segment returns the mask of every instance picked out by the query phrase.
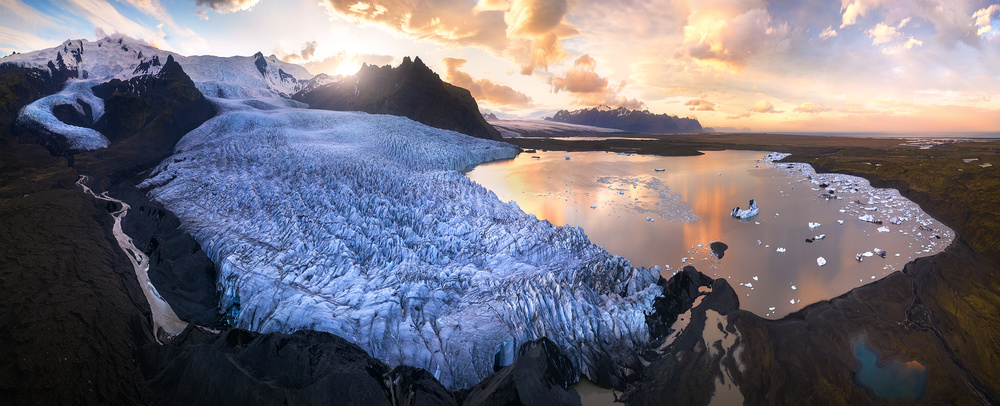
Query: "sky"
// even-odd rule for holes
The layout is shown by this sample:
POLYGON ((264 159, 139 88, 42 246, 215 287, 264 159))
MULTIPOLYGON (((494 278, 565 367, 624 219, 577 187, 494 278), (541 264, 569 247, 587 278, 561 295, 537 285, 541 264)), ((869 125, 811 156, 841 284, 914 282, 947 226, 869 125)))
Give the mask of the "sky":
POLYGON ((183 55, 251 55, 259 51, 305 66, 311 73, 352 74, 363 64, 397 64, 406 56, 418 56, 446 81, 471 90, 483 110, 505 117, 544 117, 562 109, 572 110, 602 105, 646 109, 654 113, 696 118, 706 127, 760 131, 819 132, 1000 132, 1000 0, 798 0, 776 1, 754 0, 268 0, 90 0, 40 1, 0 0, 0 55, 53 47, 68 39, 98 39, 115 31, 183 55))

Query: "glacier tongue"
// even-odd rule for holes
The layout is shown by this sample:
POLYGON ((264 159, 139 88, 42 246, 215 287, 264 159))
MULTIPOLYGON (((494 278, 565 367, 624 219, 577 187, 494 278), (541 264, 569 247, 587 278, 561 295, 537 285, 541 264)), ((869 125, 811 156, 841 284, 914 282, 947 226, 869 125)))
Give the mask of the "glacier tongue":
POLYGON ((494 361, 509 362, 510 349, 546 335, 589 376, 619 377, 623 368, 636 369, 636 350, 649 342, 645 316, 662 289, 657 286, 658 269, 637 268, 591 243, 581 228, 558 227, 524 213, 515 204, 500 202, 494 194, 459 173, 480 162, 513 157, 518 152, 510 145, 428 127, 402 117, 288 108, 217 99, 221 113, 184 137, 173 154, 141 186, 177 215, 220 268, 218 287, 223 293, 223 309, 239 302, 238 326, 264 332, 310 329, 327 331, 345 337, 391 365, 404 364, 425 368, 451 388, 468 387, 492 373, 494 361))
POLYGON ((104 101, 93 93, 92 87, 98 84, 92 81, 71 80, 66 85, 63 90, 58 93, 38 99, 24 107, 19 113, 17 120, 18 124, 43 132, 65 136, 71 149, 84 150, 91 150, 108 147, 109 143, 108 139, 101 133, 93 129, 66 124, 58 119, 53 113, 53 108, 60 105, 69 105, 82 115, 86 112, 81 103, 86 103, 91 109, 89 120, 95 123, 104 114, 104 101))

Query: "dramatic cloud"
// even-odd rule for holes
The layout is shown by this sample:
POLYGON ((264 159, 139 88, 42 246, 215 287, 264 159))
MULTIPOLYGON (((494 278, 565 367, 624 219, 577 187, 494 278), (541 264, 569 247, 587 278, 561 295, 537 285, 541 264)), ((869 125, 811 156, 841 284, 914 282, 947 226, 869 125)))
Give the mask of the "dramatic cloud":
POLYGON ((608 79, 599 76, 595 71, 596 67, 596 60, 586 54, 575 60, 573 68, 566 72, 561 76, 557 76, 550 79, 550 83, 556 93, 563 90, 573 93, 601 93, 605 92, 608 86, 608 79))
POLYGON ((446 65, 446 81, 456 86, 469 90, 473 97, 479 101, 497 105, 510 106, 523 108, 530 107, 532 99, 523 93, 517 91, 508 86, 496 83, 486 79, 474 79, 468 74, 459 70, 467 61, 463 59, 449 58, 445 58, 441 61, 446 65))
POLYGON ((702 99, 694 99, 687 101, 684 105, 689 107, 689 111, 715 111, 716 104, 702 99))
POLYGON ((783 50, 788 46, 789 27, 786 23, 774 24, 771 15, 765 8, 753 8, 746 10, 730 11, 715 9, 693 11, 689 18, 688 25, 684 27, 684 47, 688 56, 707 63, 718 69, 739 71, 744 69, 752 57, 783 50))
POLYGON ((541 0, 485 1, 479 3, 424 0, 389 0, 383 1, 325 0, 331 12, 358 23, 377 23, 416 39, 427 39, 450 45, 482 47, 496 54, 510 59, 521 65, 521 74, 530 74, 537 69, 547 70, 549 65, 562 59, 566 54, 562 47, 561 39, 577 35, 579 31, 564 19, 569 6, 566 0, 541 0))
POLYGON ((633 109, 643 108, 645 104, 634 98, 630 99, 619 95, 626 85, 625 80, 615 85, 610 85, 607 79, 597 74, 595 70, 597 63, 595 59, 586 54, 576 60, 573 67, 561 75, 552 77, 549 81, 555 94, 564 90, 575 96, 577 104, 592 105, 604 104, 610 106, 618 106, 633 109))
POLYGON ((1000 14, 1000 4, 993 4, 988 7, 980 9, 973 14, 973 19, 974 17, 976 27, 978 28, 977 35, 982 36, 992 31, 994 27, 991 24, 991 18, 993 14, 1000 14))
POLYGON ((815 104, 811 102, 806 102, 799 105, 801 106, 793 108, 793 112, 799 113, 818 114, 822 112, 826 111, 826 109, 815 104))
MULTIPOLYGON (((221 14, 230 13, 248 10, 258 3, 261 0, 195 0, 195 6, 201 8, 200 14, 203 18, 207 18, 205 11, 209 9, 221 14)), ((147 0, 138 0, 141 1, 149 1, 147 0)))
POLYGON ((769 102, 765 100, 761 100, 756 102, 751 109, 751 112, 758 113, 772 113, 777 114, 785 112, 781 110, 776 110, 773 105, 769 102))

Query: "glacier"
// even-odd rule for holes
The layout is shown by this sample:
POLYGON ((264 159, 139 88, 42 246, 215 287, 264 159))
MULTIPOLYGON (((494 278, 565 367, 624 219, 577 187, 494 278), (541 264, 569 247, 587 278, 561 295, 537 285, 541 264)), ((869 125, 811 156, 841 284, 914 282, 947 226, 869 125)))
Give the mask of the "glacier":
POLYGON ((41 98, 24 107, 19 113, 17 119, 18 124, 44 133, 61 135, 66 138, 70 148, 80 150, 92 150, 106 147, 110 145, 108 139, 98 131, 88 128, 75 126, 64 123, 53 114, 53 108, 59 105, 69 105, 82 115, 86 113, 81 103, 86 103, 91 110, 89 119, 95 123, 104 113, 104 101, 93 93, 92 87, 99 84, 93 81, 81 80, 71 80, 66 85, 63 90, 58 93, 41 98))
POLYGON ((289 332, 303 328, 326 331, 346 338, 390 365, 405 364, 427 369, 449 388, 468 388, 493 372, 494 362, 509 362, 511 350, 530 340, 548 336, 587 377, 620 377, 639 366, 638 349, 648 345, 649 333, 644 319, 662 290, 657 284, 659 268, 640 268, 590 242, 583 229, 555 226, 523 212, 514 202, 501 202, 494 194, 461 174, 478 163, 516 156, 516 146, 429 127, 403 117, 302 109, 276 103, 211 98, 221 112, 178 142, 174 155, 160 164, 139 186, 177 215, 219 268, 218 287, 222 294, 221 309, 236 309, 236 326, 262 332, 289 332))

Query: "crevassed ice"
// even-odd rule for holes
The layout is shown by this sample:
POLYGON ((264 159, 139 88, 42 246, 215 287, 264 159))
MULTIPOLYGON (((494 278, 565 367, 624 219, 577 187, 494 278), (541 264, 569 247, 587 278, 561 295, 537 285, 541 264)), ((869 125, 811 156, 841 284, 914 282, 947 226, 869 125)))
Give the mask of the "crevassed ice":
POLYGON ((35 130, 64 136, 72 149, 83 150, 91 150, 108 147, 109 143, 108 139, 98 131, 88 128, 75 126, 64 123, 53 115, 53 108, 59 105, 70 105, 81 114, 85 114, 81 101, 89 105, 91 109, 91 121, 95 122, 104 114, 104 101, 92 93, 92 87, 98 84, 92 81, 70 80, 61 92, 37 100, 24 107, 19 113, 17 120, 18 124, 35 130))
POLYGON ((558 227, 522 212, 515 204, 500 202, 495 195, 458 172, 480 162, 513 157, 517 150, 510 145, 428 127, 402 117, 284 108, 261 110, 233 101, 216 100, 223 112, 180 140, 175 155, 163 162, 142 186, 175 213, 220 268, 218 283, 225 309, 238 298, 242 306, 237 326, 263 332, 314 329, 341 335, 391 365, 406 364, 427 369, 451 389, 471 386, 493 371, 494 353, 546 335, 558 344, 589 377, 598 371, 616 373, 622 363, 635 362, 635 350, 649 341, 644 315, 661 289, 655 285, 660 270, 639 268, 591 243, 581 228, 558 227))

